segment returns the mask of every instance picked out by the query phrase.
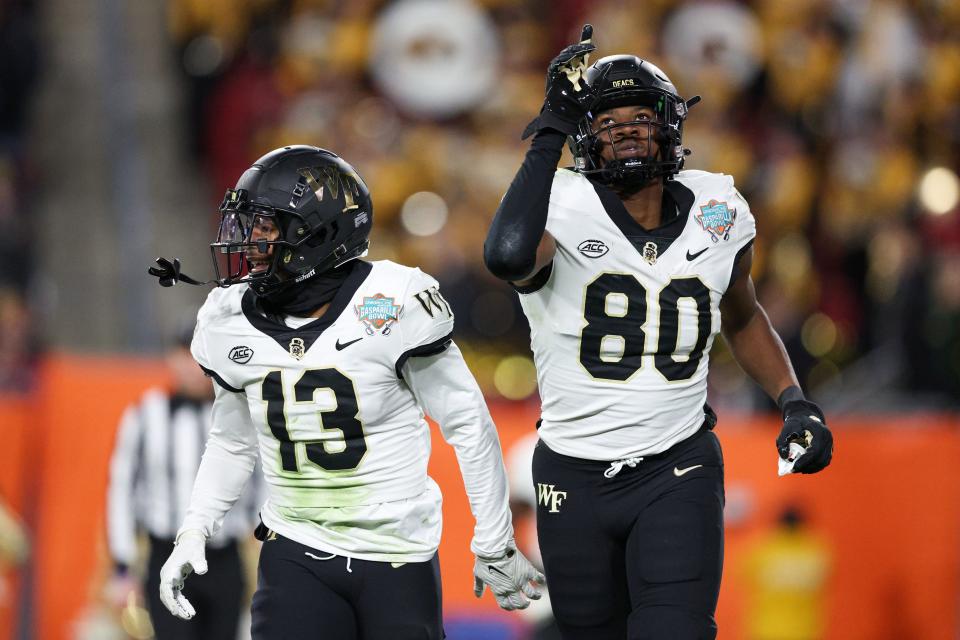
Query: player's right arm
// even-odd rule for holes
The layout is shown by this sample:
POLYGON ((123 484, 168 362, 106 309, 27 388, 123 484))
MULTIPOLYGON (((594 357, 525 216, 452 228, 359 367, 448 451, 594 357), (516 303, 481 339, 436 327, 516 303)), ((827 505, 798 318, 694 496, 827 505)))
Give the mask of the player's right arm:
POLYGON ((174 548, 160 572, 160 595, 163 603, 173 615, 185 619, 191 619, 196 612, 181 592, 184 580, 192 571, 202 575, 207 569, 204 550, 206 540, 218 530, 226 514, 242 494, 244 487, 254 470, 258 455, 256 435, 244 394, 226 390, 215 385, 216 395, 212 411, 212 427, 195 481, 190 501, 183 524, 178 532, 174 548))
POLYGON ((552 60, 548 68, 545 100, 539 116, 527 128, 524 138, 532 132, 536 134, 521 166, 499 207, 487 235, 484 247, 484 262, 493 275, 521 287, 530 284, 531 278, 552 261, 556 250, 555 240, 545 231, 553 179, 567 136, 576 133, 579 120, 587 113, 594 99, 591 90, 581 80, 591 52, 596 48, 592 43, 592 26, 585 25, 579 43, 566 48, 552 60))
POLYGON ((556 131, 544 130, 537 133, 523 163, 498 208, 484 244, 484 261, 491 273, 497 277, 520 286, 528 285, 530 278, 551 262, 555 254, 556 246, 553 238, 545 231, 553 177, 560 159, 566 136, 556 131))
POLYGON ((207 539, 219 529, 226 514, 238 499, 255 468, 258 457, 258 448, 255 428, 252 422, 245 394, 232 392, 215 385, 216 395, 211 414, 212 426, 194 485, 190 501, 183 524, 178 532, 178 536, 188 529, 200 530, 207 539))
POLYGON ((218 367, 211 357, 208 342, 211 332, 215 331, 228 308, 223 305, 225 290, 214 290, 200 311, 191 351, 197 363, 214 380, 215 398, 211 412, 211 429, 195 480, 191 497, 184 520, 177 534, 175 546, 160 572, 160 599, 172 614, 183 619, 191 619, 196 612, 181 592, 184 580, 191 572, 206 573, 205 543, 221 526, 225 515, 240 497, 247 482, 254 471, 258 457, 257 436, 243 389, 228 382, 218 371, 218 367))

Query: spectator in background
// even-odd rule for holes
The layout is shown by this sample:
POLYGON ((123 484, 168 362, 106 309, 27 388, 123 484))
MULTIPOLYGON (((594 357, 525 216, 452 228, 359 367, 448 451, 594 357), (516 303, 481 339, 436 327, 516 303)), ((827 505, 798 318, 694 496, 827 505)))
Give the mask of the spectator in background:
POLYGON ((22 392, 30 388, 34 377, 34 364, 37 358, 37 346, 34 331, 34 320, 24 298, 16 288, 5 286, 0 280, 0 391, 22 392))
POLYGON ((817 640, 823 637, 826 619, 825 610, 827 581, 830 573, 831 557, 827 544, 808 527, 805 515, 793 505, 784 508, 774 529, 757 541, 747 553, 744 566, 748 597, 745 613, 746 640, 817 640))
POLYGON ((30 211, 28 207, 27 148, 24 134, 27 128, 28 107, 40 74, 40 43, 33 4, 28 0, 0 0, 0 391, 23 391, 30 386, 37 345, 34 336, 34 320, 28 305, 28 285, 33 271, 34 255, 30 231, 30 211))
POLYGON ((29 103, 27 99, 38 81, 40 68, 40 43, 38 35, 38 27, 33 8, 34 2, 27 0, 4 0, 0 5, 0 154, 15 150, 25 128, 29 103))
POLYGON ((192 624, 169 615, 160 603, 158 589, 160 568, 173 547, 176 530, 184 516, 209 430, 213 392, 212 383, 195 363, 189 351, 193 322, 178 332, 166 356, 173 382, 172 391, 156 388, 148 390, 139 402, 129 407, 121 419, 110 465, 107 512, 107 532, 109 549, 115 571, 108 590, 118 606, 128 606, 131 592, 138 600, 145 597, 157 640, 235 640, 247 589, 240 551, 241 543, 251 535, 256 523, 262 482, 257 471, 241 500, 242 508, 233 509, 225 519, 222 528, 208 542, 208 562, 214 570, 191 581, 186 592, 203 606, 192 624), (150 543, 145 575, 138 572, 138 532, 146 533, 150 543))

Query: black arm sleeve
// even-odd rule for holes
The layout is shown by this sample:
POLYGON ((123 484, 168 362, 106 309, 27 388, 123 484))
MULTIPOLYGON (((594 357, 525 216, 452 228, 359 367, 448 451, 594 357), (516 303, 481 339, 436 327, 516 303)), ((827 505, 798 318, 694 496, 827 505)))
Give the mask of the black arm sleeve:
POLYGON ((534 269, 536 261, 536 251, 546 226, 550 193, 554 176, 566 138, 565 134, 546 128, 536 134, 522 164, 498 209, 487 235, 484 247, 484 261, 490 272, 498 278, 509 281, 517 281, 528 277, 534 269))

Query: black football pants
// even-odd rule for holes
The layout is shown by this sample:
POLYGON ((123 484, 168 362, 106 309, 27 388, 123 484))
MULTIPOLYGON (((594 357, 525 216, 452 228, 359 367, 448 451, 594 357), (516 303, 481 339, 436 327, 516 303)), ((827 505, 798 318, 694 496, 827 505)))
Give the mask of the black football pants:
POLYGON ((634 469, 626 465, 610 479, 603 474, 611 464, 568 457, 553 452, 541 441, 534 450, 533 475, 537 499, 537 529, 552 606, 563 640, 713 640, 717 632, 714 616, 719 592, 723 558, 723 463, 719 442, 712 432, 704 429, 663 453, 643 459, 634 469))
POLYGON ((238 543, 233 541, 222 548, 207 547, 205 552, 209 571, 203 575, 192 574, 185 580, 183 593, 197 611, 196 616, 188 621, 176 617, 167 610, 159 599, 160 569, 173 550, 174 542, 151 537, 147 579, 145 594, 149 611, 157 640, 236 640, 246 584, 238 543))
POLYGON ((396 566, 389 562, 377 562, 351 559, 326 553, 271 533, 263 541, 258 570, 258 584, 252 607, 252 640, 439 640, 443 638, 440 574, 438 556, 427 562, 408 563, 396 566))

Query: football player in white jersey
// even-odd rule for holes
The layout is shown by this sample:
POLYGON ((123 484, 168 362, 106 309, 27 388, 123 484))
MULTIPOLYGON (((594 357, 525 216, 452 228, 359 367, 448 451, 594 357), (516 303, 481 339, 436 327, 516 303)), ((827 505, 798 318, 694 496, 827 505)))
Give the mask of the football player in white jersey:
MULTIPOLYGON (((218 239, 211 245, 218 283, 200 311, 191 350, 197 362, 216 383, 213 426, 176 545, 161 572, 160 596, 172 614, 188 619, 196 613, 180 591, 189 572, 205 573, 204 547, 242 491, 259 453, 268 487, 257 538, 263 540, 252 610, 252 637, 256 640, 323 638, 378 640, 442 638, 441 591, 437 550, 441 533, 441 494, 426 472, 431 443, 424 412, 436 419, 446 440, 455 448, 476 526, 471 547, 475 555, 475 594, 489 586, 503 609, 523 608, 540 595, 536 584, 544 579, 514 547, 504 467, 497 435, 480 391, 452 338, 453 316, 433 277, 390 261, 364 262, 373 215, 369 191, 352 166, 331 152, 306 145, 278 149, 260 158, 224 196, 218 239)), ((196 281, 179 272, 179 263, 160 259, 151 272, 166 285, 196 281)))
POLYGON ((608 56, 587 69, 593 29, 587 24, 580 43, 564 49, 549 65, 544 108, 524 134, 536 133, 523 164, 498 209, 485 243, 485 262, 493 274, 515 285, 528 320, 543 405, 533 464, 539 542, 554 611, 564 639, 700 639, 716 637, 715 611, 721 578, 723 547, 723 464, 719 442, 711 430, 717 420, 706 402, 709 349, 720 331, 740 365, 780 405, 786 422, 775 446, 785 458, 792 444, 806 448, 793 470, 813 474, 831 462, 832 438, 819 407, 805 399, 781 342, 756 298, 750 275, 755 224, 748 205, 727 175, 681 170, 687 150, 682 147, 682 125, 695 98, 684 101, 661 69, 633 55, 608 56), (574 169, 556 169, 567 140, 576 155, 574 169))

